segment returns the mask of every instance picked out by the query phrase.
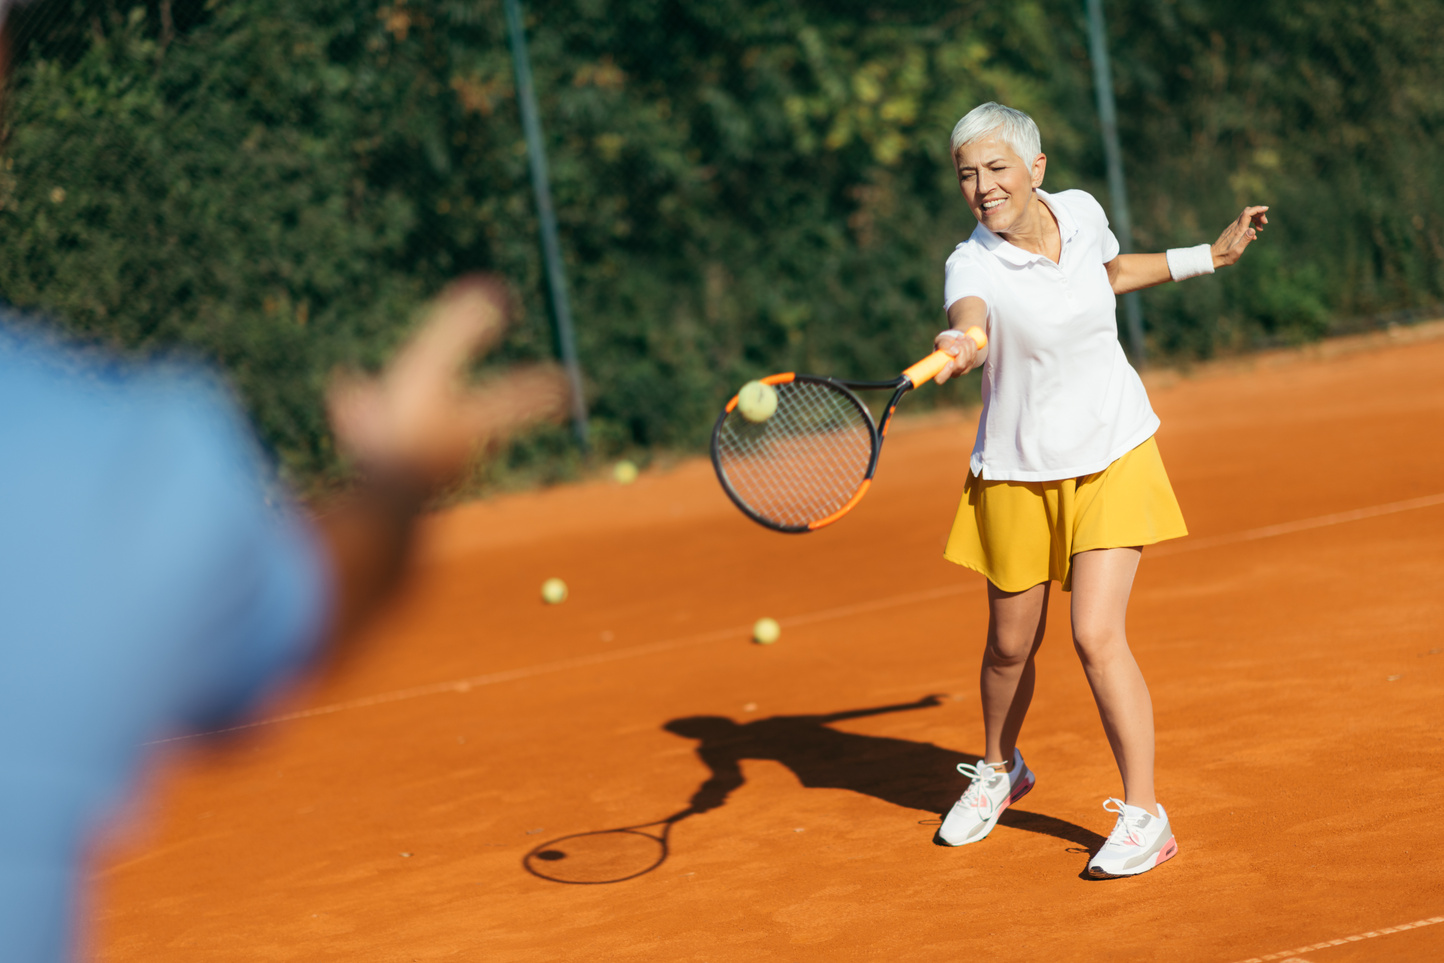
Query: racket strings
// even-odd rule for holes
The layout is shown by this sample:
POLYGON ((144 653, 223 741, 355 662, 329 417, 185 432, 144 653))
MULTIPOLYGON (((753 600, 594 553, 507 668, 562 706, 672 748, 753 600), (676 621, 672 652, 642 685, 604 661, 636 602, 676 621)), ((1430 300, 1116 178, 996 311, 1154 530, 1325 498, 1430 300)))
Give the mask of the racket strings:
POLYGON ((800 381, 778 385, 777 411, 765 421, 754 424, 735 410, 725 417, 716 441, 719 464, 735 495, 757 515, 783 527, 804 527, 833 515, 847 504, 866 478, 873 451, 874 436, 867 419, 857 403, 841 390, 818 382, 800 381))

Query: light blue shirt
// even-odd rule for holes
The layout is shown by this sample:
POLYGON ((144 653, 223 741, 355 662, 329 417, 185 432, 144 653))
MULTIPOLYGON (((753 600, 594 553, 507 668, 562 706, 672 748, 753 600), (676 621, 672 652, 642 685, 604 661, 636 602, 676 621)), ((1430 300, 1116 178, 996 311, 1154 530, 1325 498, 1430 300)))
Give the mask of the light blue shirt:
POLYGON ((230 722, 308 661, 323 633, 329 598, 327 575, 313 532, 273 490, 250 431, 223 389, 202 373, 177 367, 142 369, 55 348, 0 307, 0 959, 10 963, 51 963, 69 959, 76 891, 87 846, 104 818, 131 787, 151 740, 230 722))

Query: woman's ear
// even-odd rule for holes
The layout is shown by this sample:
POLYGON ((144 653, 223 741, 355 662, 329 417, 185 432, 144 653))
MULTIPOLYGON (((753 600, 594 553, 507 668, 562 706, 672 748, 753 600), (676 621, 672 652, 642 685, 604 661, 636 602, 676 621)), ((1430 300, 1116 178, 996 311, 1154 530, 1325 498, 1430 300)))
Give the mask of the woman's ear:
POLYGON ((1039 188, 1043 182, 1047 160, 1046 155, 1040 152, 1034 159, 1032 163, 1032 188, 1039 188))

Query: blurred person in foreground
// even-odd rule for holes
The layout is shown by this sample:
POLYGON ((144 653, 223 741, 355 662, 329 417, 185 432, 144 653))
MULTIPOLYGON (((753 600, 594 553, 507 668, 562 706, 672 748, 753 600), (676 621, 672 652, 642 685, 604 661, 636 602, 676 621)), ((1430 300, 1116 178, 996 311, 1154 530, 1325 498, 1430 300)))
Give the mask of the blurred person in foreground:
MULTIPOLYGON (((400 581, 415 520, 428 498, 458 479, 477 450, 534 420, 561 415, 566 383, 554 369, 515 370, 475 388, 464 383, 465 366, 495 343, 505 327, 505 289, 498 280, 473 279, 454 284, 434 305, 431 316, 379 377, 337 379, 328 398, 336 444, 363 472, 356 488, 311 519, 279 495, 251 431, 226 391, 204 372, 172 365, 138 365, 64 347, 41 326, 0 303, 0 899, 0 963, 60 963, 73 956, 82 875, 90 844, 135 784, 150 742, 235 723, 275 688, 346 647, 400 581)), ((0 96, 9 80, 8 3, 0 0, 0 96)))
POLYGON ((950 326, 934 343, 955 357, 937 377, 940 383, 981 365, 983 407, 962 496, 944 557, 988 578, 989 622, 980 681, 985 737, 985 757, 957 768, 972 781, 940 826, 938 842, 955 847, 986 839, 1004 810, 1034 787, 1035 777, 1016 747, 1035 687, 1035 656, 1043 639, 1051 582, 1071 593, 1072 635, 1124 785, 1124 797, 1103 803, 1117 817, 1111 835, 1088 862, 1087 875, 1102 878, 1143 874, 1172 857, 1179 849, 1167 813, 1155 798, 1153 711, 1147 686, 1127 642, 1124 617, 1143 546, 1188 534, 1154 438, 1160 422, 1118 341, 1116 295, 1202 275, 1236 263, 1267 224, 1266 206, 1247 206, 1213 243, 1155 253, 1122 254, 1099 202, 1082 190, 1042 191, 1046 162, 1037 125, 1024 112, 987 102, 957 123, 950 144, 961 192, 979 225, 946 261, 944 307, 950 326), (983 350, 962 333, 976 325, 989 336, 983 350))
POLYGON ((458 478, 476 450, 529 422, 562 413, 567 393, 561 375, 544 367, 513 371, 474 388, 463 383, 463 367, 499 337, 505 320, 500 283, 474 280, 455 284, 438 301, 430 318, 378 378, 340 378, 328 397, 336 441, 363 470, 363 481, 312 520, 277 496, 252 434, 224 389, 201 372, 170 366, 139 366, 66 350, 33 324, 0 307, 0 640, 0 959, 8 963, 59 963, 72 955, 77 895, 89 844, 133 785, 154 740, 233 724, 280 684, 345 648, 400 581, 415 519, 429 497, 458 478))

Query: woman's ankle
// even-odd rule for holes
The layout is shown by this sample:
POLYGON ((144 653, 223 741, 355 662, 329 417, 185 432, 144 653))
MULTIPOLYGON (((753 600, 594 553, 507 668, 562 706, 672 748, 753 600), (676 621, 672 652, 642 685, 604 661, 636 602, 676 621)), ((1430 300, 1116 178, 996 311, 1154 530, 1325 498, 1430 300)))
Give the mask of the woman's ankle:
POLYGON ((1160 814, 1156 798, 1150 795, 1142 802, 1137 801, 1133 798, 1130 798, 1125 795, 1124 801, 1126 805, 1141 809, 1153 816, 1158 817, 1160 814))
POLYGON ((990 758, 985 752, 984 762, 996 771, 1007 773, 1012 771, 1014 764, 1014 752, 1010 752, 990 758))

